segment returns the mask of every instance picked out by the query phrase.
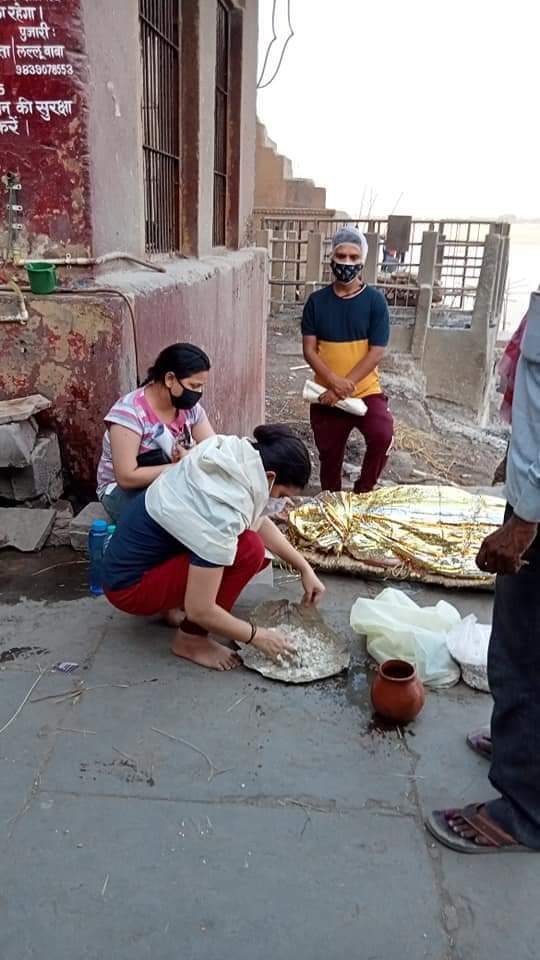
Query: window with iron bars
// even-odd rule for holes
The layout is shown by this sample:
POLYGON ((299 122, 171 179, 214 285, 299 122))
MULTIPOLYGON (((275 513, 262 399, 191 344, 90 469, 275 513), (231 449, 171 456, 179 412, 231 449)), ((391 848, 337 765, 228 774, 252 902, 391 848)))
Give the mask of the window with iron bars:
POLYGON ((223 0, 217 0, 215 102, 214 137, 214 183, 213 206, 213 246, 225 246, 227 241, 227 210, 229 165, 228 148, 228 133, 230 58, 230 12, 223 0))
POLYGON ((145 219, 145 239, 147 251, 158 253, 177 252, 180 248, 180 149, 180 0, 139 0, 140 39, 142 66, 142 117, 145 219))

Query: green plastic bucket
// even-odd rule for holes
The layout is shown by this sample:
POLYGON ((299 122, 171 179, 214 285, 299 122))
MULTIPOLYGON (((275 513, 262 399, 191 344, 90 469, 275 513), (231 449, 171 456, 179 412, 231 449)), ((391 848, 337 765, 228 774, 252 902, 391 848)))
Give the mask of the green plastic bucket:
POLYGON ((28 263, 26 267, 31 289, 34 294, 48 294, 54 291, 57 286, 57 281, 56 268, 54 264, 43 262, 36 262, 32 263, 28 263))

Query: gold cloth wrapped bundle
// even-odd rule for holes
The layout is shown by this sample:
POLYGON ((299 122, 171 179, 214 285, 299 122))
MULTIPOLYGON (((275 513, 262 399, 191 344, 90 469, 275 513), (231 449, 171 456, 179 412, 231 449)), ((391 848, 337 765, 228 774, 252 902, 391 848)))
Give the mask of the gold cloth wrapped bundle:
POLYGON ((472 494, 451 486, 402 485, 382 488, 368 494, 326 493, 295 510, 289 516, 289 536, 319 569, 352 572, 384 578, 420 580, 450 586, 468 586, 491 587, 494 577, 483 573, 476 567, 475 559, 482 540, 503 522, 504 504, 500 498, 472 494))

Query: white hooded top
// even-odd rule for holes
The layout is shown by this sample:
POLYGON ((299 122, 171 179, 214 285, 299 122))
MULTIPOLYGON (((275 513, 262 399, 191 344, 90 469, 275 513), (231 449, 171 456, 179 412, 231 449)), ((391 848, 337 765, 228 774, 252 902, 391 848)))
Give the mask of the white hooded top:
POLYGON ((222 566, 232 566, 236 553, 238 536, 246 530, 254 527, 261 516, 269 497, 268 483, 260 455, 248 440, 232 436, 217 435, 209 438, 193 449, 183 460, 167 469, 148 487, 145 497, 146 508, 152 519, 191 551, 210 563, 222 566))

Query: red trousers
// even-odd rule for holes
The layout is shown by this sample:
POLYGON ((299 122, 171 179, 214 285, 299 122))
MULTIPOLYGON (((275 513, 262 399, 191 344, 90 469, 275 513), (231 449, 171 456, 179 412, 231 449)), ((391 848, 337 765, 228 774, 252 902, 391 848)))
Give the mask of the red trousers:
POLYGON ((311 404, 310 420, 320 459, 320 482, 323 491, 340 491, 342 487, 342 470, 346 444, 353 429, 358 429, 365 439, 366 450, 360 476, 354 486, 354 492, 359 493, 369 492, 374 488, 386 464, 393 437, 393 419, 388 407, 388 401, 384 394, 375 394, 363 398, 368 409, 364 416, 355 416, 339 409, 318 404, 311 404))
MULTIPOLYGON (((190 553, 182 553, 147 571, 139 582, 127 588, 111 591, 105 591, 107 598, 114 606, 123 611, 135 615, 150 616, 176 608, 183 608, 190 562, 190 553)), ((217 604, 227 611, 231 610, 242 590, 253 577, 263 569, 266 564, 264 543, 258 533, 247 531, 240 535, 235 560, 232 566, 224 568, 222 580, 216 599, 217 604)), ((207 631, 184 620, 183 629, 187 632, 203 634, 207 631)))

